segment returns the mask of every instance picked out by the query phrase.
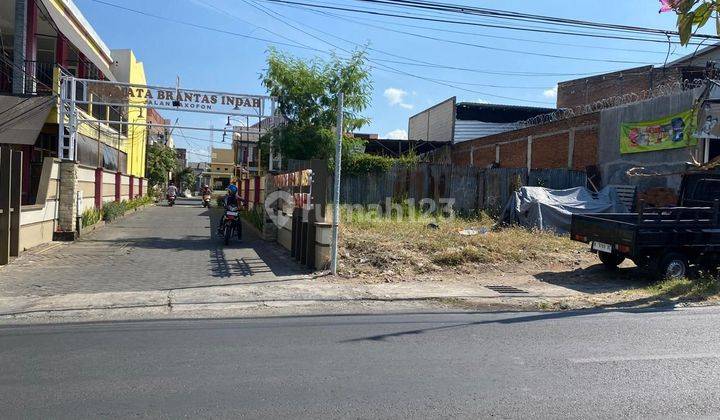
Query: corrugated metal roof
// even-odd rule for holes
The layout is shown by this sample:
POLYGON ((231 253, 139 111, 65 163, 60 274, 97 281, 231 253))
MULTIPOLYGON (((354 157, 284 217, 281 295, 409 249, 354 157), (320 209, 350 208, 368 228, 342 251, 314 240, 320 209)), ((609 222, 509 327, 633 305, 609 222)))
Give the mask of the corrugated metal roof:
POLYGON ((515 123, 490 123, 479 121, 471 121, 457 120, 455 124, 455 128, 454 143, 457 143, 495 134, 502 132, 514 130, 520 127, 515 123))
POLYGON ((495 104, 461 102, 456 105, 456 116, 457 120, 473 121, 481 121, 495 123, 510 123, 524 120, 538 115, 550 113, 557 110, 554 108, 548 108, 495 104))

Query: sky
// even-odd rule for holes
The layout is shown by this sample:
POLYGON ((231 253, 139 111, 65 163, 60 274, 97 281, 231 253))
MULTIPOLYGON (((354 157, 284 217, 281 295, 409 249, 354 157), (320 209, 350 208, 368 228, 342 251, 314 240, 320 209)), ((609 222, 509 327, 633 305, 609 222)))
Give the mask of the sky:
MULTIPOLYGON (((407 135, 408 118, 436 103, 454 96, 463 101, 552 107, 555 103, 556 85, 559 81, 577 79, 586 74, 619 70, 649 64, 663 64, 668 54, 668 44, 593 38, 419 21, 335 11, 320 12, 258 0, 74 0, 109 48, 130 48, 143 63, 149 85, 174 86, 177 75, 183 88, 250 94, 267 94, 260 82, 269 46, 273 45, 280 50, 305 59, 326 59, 331 50, 342 56, 360 45, 368 45, 370 60, 390 60, 370 63, 374 91, 371 104, 364 113, 372 122, 360 132, 378 133, 382 137, 401 138, 407 135), (119 9, 103 3, 111 3, 165 17, 160 19, 119 9), (213 31, 174 22, 167 19, 213 28, 213 31), (407 62, 433 64, 422 66, 408 65, 407 62), (570 57, 546 57, 539 54, 570 57)), ((465 1, 446 0, 446 2, 584 20, 674 30, 676 17, 673 13, 658 14, 659 2, 655 0, 546 0, 542 1, 512 0, 465 1)), ((209 160, 210 132, 186 130, 175 136, 176 146, 188 148, 191 162, 209 160)), ((180 118, 179 124, 204 127, 225 125, 227 117, 186 113, 163 113, 166 118, 180 118)), ((386 7, 350 0, 305 0, 309 3, 381 9, 386 7)), ((696 49, 673 46, 669 57, 671 61, 696 49)), ((221 133, 214 133, 214 147, 230 147, 229 143, 220 143, 221 133)), ((507 25, 513 22, 477 18, 485 23, 507 25)), ((522 26, 540 25, 523 22, 522 26)))

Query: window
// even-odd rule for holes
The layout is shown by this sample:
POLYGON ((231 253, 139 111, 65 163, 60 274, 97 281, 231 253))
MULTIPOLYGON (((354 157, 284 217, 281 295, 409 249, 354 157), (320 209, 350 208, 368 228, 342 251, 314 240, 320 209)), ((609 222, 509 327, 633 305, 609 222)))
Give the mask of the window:
POLYGON ((710 202, 720 198, 720 180, 712 179, 705 179, 699 181, 696 185, 693 191, 693 199, 696 200, 706 201, 710 202))

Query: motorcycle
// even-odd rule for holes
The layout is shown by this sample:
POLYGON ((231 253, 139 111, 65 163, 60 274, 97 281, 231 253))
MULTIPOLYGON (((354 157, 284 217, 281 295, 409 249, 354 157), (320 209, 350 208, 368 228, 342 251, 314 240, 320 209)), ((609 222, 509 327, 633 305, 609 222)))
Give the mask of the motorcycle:
POLYGON ((204 208, 208 208, 210 205, 211 199, 211 195, 209 194, 204 194, 202 198, 202 203, 204 208))
POLYGON ((225 245, 228 245, 231 238, 233 234, 237 234, 238 239, 241 239, 242 233, 242 228, 237 207, 231 206, 226 209, 222 228, 221 229, 221 234, 225 245))
POLYGON ((175 204, 176 196, 174 195, 168 195, 167 197, 168 205, 171 207, 175 204))

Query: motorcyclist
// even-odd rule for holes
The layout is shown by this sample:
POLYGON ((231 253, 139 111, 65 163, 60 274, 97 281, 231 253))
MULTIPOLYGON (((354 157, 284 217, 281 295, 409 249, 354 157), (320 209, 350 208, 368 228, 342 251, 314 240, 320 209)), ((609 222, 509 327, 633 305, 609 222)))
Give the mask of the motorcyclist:
POLYGON ((211 191, 208 185, 207 184, 203 184, 200 191, 200 195, 202 196, 207 195, 211 195, 211 191))
POLYGON ((172 196, 176 196, 178 191, 178 188, 175 186, 173 181, 170 181, 166 191, 166 196, 168 199, 172 196))
MULTIPOLYGON (((234 184, 230 184, 227 189, 227 192, 223 199, 223 206, 225 210, 231 207, 239 208, 239 204, 243 201, 238 194, 238 187, 234 184)), ((218 226, 218 233, 220 233, 224 225, 225 217, 225 213, 224 211, 218 226)))

